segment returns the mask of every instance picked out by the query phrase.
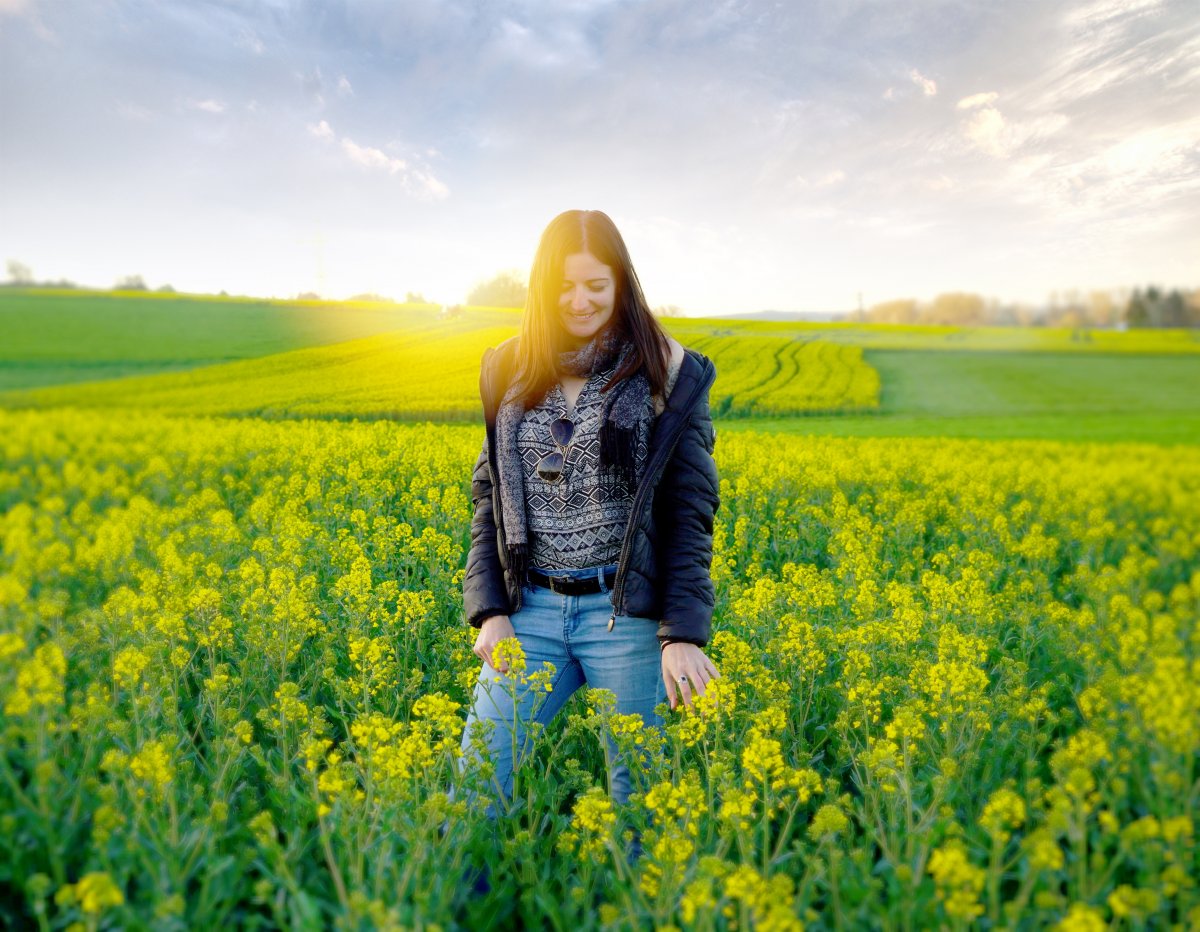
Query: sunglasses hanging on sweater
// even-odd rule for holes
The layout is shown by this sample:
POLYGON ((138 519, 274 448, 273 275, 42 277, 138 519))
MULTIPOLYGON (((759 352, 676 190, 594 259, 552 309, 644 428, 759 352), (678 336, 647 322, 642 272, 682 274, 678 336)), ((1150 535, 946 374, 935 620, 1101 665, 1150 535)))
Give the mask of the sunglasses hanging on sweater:
POLYGON ((551 438, 559 449, 544 456, 537 465, 537 472, 540 478, 549 483, 556 483, 561 479, 565 463, 566 452, 574 433, 574 423, 565 417, 560 417, 551 423, 550 430, 551 438))

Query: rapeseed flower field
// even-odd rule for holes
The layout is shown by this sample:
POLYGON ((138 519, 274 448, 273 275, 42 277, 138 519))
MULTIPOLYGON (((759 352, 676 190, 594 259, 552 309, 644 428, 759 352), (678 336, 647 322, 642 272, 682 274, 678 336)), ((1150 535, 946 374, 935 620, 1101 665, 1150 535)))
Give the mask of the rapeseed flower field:
MULTIPOLYGON (((478 668, 461 614, 460 584, 471 510, 468 477, 482 438, 480 426, 243 419, 67 409, 0 412, 0 845, 0 916, 6 925, 46 929, 157 928, 453 929, 499 924, 578 929, 1195 928, 1200 922, 1195 814, 1200 782, 1200 448, 1125 444, 821 438, 721 432, 716 449, 722 484, 713 569, 719 597, 710 652, 723 675, 695 711, 670 713, 662 735, 616 714, 607 693, 583 690, 544 732, 516 782, 513 813, 492 827, 466 788, 482 789, 485 772, 454 776, 466 705, 478 668), (650 754, 629 804, 614 807, 604 789, 603 735, 650 754), (462 878, 484 859, 492 865, 492 892, 474 899, 462 878), (635 832, 644 854, 626 857, 635 832)), ((545 676, 514 662, 514 678, 545 676)))

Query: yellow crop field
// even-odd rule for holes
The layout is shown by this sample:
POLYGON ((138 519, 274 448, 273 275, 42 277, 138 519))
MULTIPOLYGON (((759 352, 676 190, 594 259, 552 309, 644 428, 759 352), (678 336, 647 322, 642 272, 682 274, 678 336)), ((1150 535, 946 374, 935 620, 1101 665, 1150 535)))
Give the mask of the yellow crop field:
POLYGON ((479 417, 479 363, 485 349, 515 334, 516 328, 455 326, 431 332, 426 329, 408 330, 179 372, 62 386, 9 394, 15 404, 42 407, 72 406, 157 408, 172 413, 250 415, 265 417, 294 416, 356 416, 404 419, 466 419, 479 417))
MULTIPOLYGON (((344 342, 176 372, 59 386, 9 393, 4 401, 17 407, 133 407, 182 414, 202 414, 456 420, 479 417, 479 362, 486 349, 517 333, 517 326, 479 326, 469 317, 344 342)), ((863 358, 861 347, 786 338, 717 336, 690 339, 688 344, 714 358, 720 376, 712 395, 714 410, 735 415, 780 415, 876 408, 879 401, 879 375, 863 358)))
POLYGON ((861 347, 816 340, 802 341, 784 337, 701 336, 690 339, 688 345, 713 359, 719 374, 711 392, 712 409, 717 413, 732 416, 759 414, 773 416, 822 412, 870 410, 879 407, 880 380, 877 371, 864 361, 861 347))
POLYGON ((478 804, 451 795, 466 703, 477 669, 459 592, 470 511, 468 474, 482 440, 479 426, 176 417, 153 412, 0 411, 0 845, 0 916, 17 928, 478 928, 488 923, 576 929, 1023 928, 1195 928, 1200 922, 1195 814, 1200 781, 1200 448, 1121 444, 843 439, 722 433, 716 447, 722 485, 713 570, 719 592, 711 654, 723 674, 700 711, 670 713, 662 735, 616 716, 600 691, 580 693, 544 734, 515 785, 516 810, 491 830, 478 804), (603 734, 653 750, 629 804, 614 808, 604 791, 603 734), (466 863, 492 863, 493 892, 475 901, 461 880, 466 863), (642 831, 645 854, 631 866, 625 856, 627 830, 642 831))

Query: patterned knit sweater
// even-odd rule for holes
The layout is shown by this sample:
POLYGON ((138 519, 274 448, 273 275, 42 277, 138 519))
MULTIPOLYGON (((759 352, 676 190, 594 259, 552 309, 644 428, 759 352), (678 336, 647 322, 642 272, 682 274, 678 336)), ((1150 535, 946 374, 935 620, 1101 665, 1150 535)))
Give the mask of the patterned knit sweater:
MULTIPOLYGON (((517 448, 523 464, 527 519, 530 537, 530 565, 544 569, 572 569, 617 564, 634 494, 617 478, 601 473, 599 432, 603 411, 602 388, 615 370, 615 366, 591 376, 581 390, 572 413, 566 414, 566 399, 559 384, 552 387, 542 404, 527 411, 517 430, 517 448), (547 482, 538 475, 536 466, 544 456, 559 449, 551 438, 550 423, 564 415, 576 424, 571 442, 566 448, 562 475, 556 482, 547 482)), ((643 462, 648 451, 644 441, 636 452, 637 462, 643 462)), ((677 367, 668 371, 667 395, 674 384, 677 367)))

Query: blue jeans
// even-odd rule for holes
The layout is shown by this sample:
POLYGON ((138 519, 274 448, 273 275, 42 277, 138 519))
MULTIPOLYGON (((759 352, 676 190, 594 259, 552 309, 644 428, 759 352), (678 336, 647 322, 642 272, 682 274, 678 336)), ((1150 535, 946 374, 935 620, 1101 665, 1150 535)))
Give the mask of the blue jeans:
MULTIPOLYGON (((549 662, 555 669, 550 692, 519 684, 514 691, 511 680, 484 662, 476 686, 462 741, 464 767, 477 762, 472 739, 482 721, 493 723, 487 746, 493 764, 496 795, 507 804, 512 798, 513 772, 532 747, 527 725, 533 720, 545 727, 582 684, 614 692, 617 713, 640 715, 647 727, 661 728, 662 720, 654 706, 667 700, 661 673, 661 656, 656 621, 632 616, 617 616, 612 632, 607 629, 613 610, 610 591, 577 596, 561 595, 534 585, 524 589, 522 609, 509 617, 526 657, 526 675, 538 672, 549 662)), ((611 764, 609 773, 610 793, 615 804, 625 803, 631 791, 630 761, 619 758, 612 736, 606 736, 611 764)), ((599 576, 603 588, 602 567, 582 570, 553 570, 554 575, 599 576)), ((495 802, 488 806, 488 815, 495 816, 495 802)))

